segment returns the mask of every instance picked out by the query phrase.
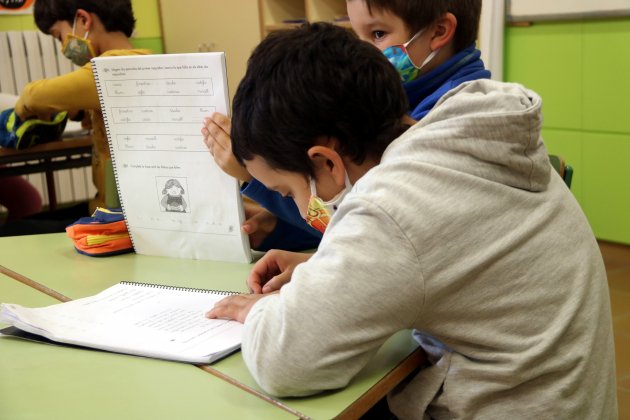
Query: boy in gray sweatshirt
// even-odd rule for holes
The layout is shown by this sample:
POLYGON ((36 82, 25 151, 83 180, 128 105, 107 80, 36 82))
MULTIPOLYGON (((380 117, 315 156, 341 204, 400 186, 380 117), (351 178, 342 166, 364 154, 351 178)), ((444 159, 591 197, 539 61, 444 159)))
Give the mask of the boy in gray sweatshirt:
POLYGON ((403 329, 415 329, 427 357, 427 366, 399 385, 389 397, 390 408, 399 418, 617 418, 612 322, 605 271, 595 238, 577 202, 550 164, 541 136, 541 97, 519 85, 483 80, 467 82, 446 93, 430 113, 414 126, 404 117, 407 106, 397 73, 380 52, 333 25, 316 24, 268 36, 254 51, 233 103, 233 153, 249 172, 269 188, 294 199, 305 220, 326 233, 316 253, 311 256, 279 251, 268 252, 255 266, 247 282, 256 293, 226 298, 209 311, 208 317, 230 317, 244 322, 243 358, 261 388, 276 396, 302 396, 346 386, 390 336, 403 329))

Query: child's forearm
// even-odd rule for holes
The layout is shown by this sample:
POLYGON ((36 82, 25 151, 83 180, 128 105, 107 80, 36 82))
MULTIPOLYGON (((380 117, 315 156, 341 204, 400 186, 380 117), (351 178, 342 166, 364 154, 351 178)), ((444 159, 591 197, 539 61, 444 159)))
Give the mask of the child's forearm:
POLYGON ((72 114, 83 110, 100 109, 99 101, 95 83, 91 70, 82 68, 71 73, 50 79, 44 79, 32 82, 26 85, 15 107, 16 114, 22 119, 34 117, 41 119, 48 119, 59 111, 67 111, 72 114))

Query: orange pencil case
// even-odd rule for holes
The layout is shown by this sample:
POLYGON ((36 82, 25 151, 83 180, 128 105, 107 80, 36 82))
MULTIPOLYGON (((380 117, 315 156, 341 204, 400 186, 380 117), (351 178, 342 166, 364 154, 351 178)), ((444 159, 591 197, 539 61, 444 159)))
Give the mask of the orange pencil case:
POLYGON ((97 208, 92 217, 85 217, 66 227, 66 233, 72 239, 75 249, 80 253, 90 256, 99 257, 117 255, 134 251, 133 247, 124 218, 122 211, 119 209, 113 209, 97 208))

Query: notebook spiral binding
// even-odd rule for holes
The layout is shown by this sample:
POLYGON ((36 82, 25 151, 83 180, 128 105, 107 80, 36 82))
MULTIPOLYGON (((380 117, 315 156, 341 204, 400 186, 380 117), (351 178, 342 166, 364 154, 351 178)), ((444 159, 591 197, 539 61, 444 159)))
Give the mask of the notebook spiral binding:
POLYGON ((124 285, 128 285, 135 286, 153 288, 158 289, 180 291, 214 294, 223 295, 232 295, 239 294, 239 292, 227 291, 211 289, 194 288, 177 286, 148 283, 127 281, 121 281, 120 283, 124 285))
MULTIPOLYGON (((105 107, 103 92, 104 87, 101 86, 98 70, 95 60, 91 59, 92 72, 94 77, 99 99, 100 107, 109 146, 112 165, 117 193, 120 189, 116 164, 114 157, 114 149, 113 140, 111 137, 108 119, 108 113, 105 107)), ((136 248, 133 237, 130 230, 123 201, 119 194, 119 199, 124 218, 124 221, 128 232, 130 240, 135 251, 136 248)))

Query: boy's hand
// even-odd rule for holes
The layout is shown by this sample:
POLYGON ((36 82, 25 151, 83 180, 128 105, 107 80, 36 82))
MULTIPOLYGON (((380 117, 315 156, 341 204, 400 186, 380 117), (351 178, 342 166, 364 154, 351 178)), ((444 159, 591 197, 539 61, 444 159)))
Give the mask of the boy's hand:
POLYGON ((211 310, 206 313, 206 318, 217 318, 232 319, 242 323, 244 323, 247 316, 252 307, 257 301, 266 296, 259 294, 251 294, 247 295, 235 295, 229 296, 217 302, 211 310))
POLYGON ((245 202, 244 207, 246 220, 242 226, 242 230, 249 236, 250 246, 255 249, 259 247, 270 233, 274 230, 277 224, 277 217, 259 205, 257 204, 245 202))
POLYGON ((204 126, 201 131, 204 138, 204 142, 209 150, 218 166, 226 173, 242 181, 247 182, 251 181, 252 177, 243 166, 239 164, 232 152, 230 132, 231 130, 231 121, 226 115, 215 113, 210 117, 204 119, 204 126))
POLYGON ((258 294, 262 293, 264 294, 280 290, 280 288, 291 280, 291 276, 296 266, 308 260, 312 254, 299 253, 277 250, 270 250, 255 264, 247 279, 248 286, 253 293, 258 294))

